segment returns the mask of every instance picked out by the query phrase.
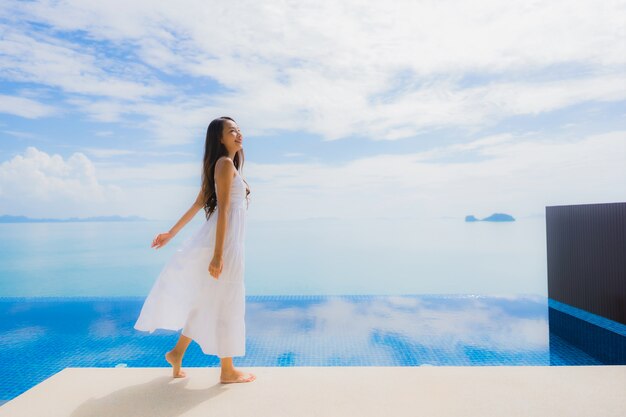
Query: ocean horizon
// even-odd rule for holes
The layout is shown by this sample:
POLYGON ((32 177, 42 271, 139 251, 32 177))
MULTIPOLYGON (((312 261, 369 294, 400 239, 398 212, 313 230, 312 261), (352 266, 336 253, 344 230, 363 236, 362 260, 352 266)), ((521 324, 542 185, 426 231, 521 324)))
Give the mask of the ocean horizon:
MULTIPOLYGON (((532 294, 547 296, 545 233, 545 219, 536 216, 505 223, 467 223, 460 219, 418 219, 396 218, 361 219, 313 218, 305 220, 248 220, 246 234, 246 290, 248 295, 435 294, 483 294, 499 295, 532 294)), ((152 220, 136 222, 0 223, 0 297, 119 296, 145 296, 174 251, 201 226, 205 218, 199 213, 167 246, 157 250, 149 247, 155 235, 172 227, 176 220, 152 220)))

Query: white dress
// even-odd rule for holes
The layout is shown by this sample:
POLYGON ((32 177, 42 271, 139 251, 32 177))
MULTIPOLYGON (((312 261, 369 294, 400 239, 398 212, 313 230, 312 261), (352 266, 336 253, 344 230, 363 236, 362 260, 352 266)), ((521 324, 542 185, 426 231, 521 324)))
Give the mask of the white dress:
POLYGON ((219 204, 206 222, 180 246, 162 270, 144 303, 138 319, 134 326, 137 330, 153 332, 157 328, 177 331, 182 329, 182 334, 191 338, 199 344, 204 353, 221 357, 245 356, 245 326, 244 247, 247 204, 246 197, 246 185, 238 171, 232 181, 230 199, 230 208, 223 251, 223 268, 217 280, 209 274, 208 267, 213 257, 216 237, 216 228, 219 211, 219 204))

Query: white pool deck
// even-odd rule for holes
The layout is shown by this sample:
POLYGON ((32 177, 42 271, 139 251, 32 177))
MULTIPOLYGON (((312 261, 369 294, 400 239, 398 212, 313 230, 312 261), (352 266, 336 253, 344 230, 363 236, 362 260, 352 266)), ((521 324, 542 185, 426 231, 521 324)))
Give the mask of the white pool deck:
POLYGON ((480 366, 466 367, 444 366, 402 367, 245 367, 240 370, 256 373, 258 379, 251 383, 219 384, 219 368, 185 368, 188 376, 184 379, 172 379, 170 368, 67 368, 0 407, 0 416, 54 417, 59 416, 136 416, 165 417, 218 416, 297 417, 320 416, 358 417, 425 416, 496 416, 597 417, 626 416, 626 366, 480 366))

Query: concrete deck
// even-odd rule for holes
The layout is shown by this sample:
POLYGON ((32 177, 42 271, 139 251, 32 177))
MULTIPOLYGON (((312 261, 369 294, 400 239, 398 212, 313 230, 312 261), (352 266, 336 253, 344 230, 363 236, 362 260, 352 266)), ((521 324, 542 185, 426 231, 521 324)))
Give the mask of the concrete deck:
POLYGON ((169 368, 67 368, 0 407, 0 417, 35 416, 108 416, 112 417, 135 416, 165 417, 218 416, 298 417, 319 416, 361 417, 372 416, 493 416, 522 417, 601 416, 606 417, 626 415, 626 366, 526 367, 491 366, 486 367, 268 367, 240 368, 258 375, 255 382, 223 385, 218 382, 219 368, 185 368, 188 378, 172 380, 169 368))

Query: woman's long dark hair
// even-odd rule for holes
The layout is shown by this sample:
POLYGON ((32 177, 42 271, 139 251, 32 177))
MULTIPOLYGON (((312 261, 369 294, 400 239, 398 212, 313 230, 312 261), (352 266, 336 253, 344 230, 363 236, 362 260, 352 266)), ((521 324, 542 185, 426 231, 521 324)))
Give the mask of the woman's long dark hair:
MULTIPOLYGON (((215 187, 214 177, 215 165, 218 159, 223 156, 228 156, 227 148, 221 142, 224 124, 226 119, 236 122, 232 118, 224 116, 213 120, 208 126, 205 143, 205 151, 203 160, 202 183, 202 193, 204 204, 205 216, 208 220, 217 207, 217 197, 215 187)), ((241 174, 244 162, 244 155, 243 148, 236 153, 233 161, 235 166, 241 174)), ((245 180, 246 186, 246 200, 250 192, 250 188, 245 180)))

